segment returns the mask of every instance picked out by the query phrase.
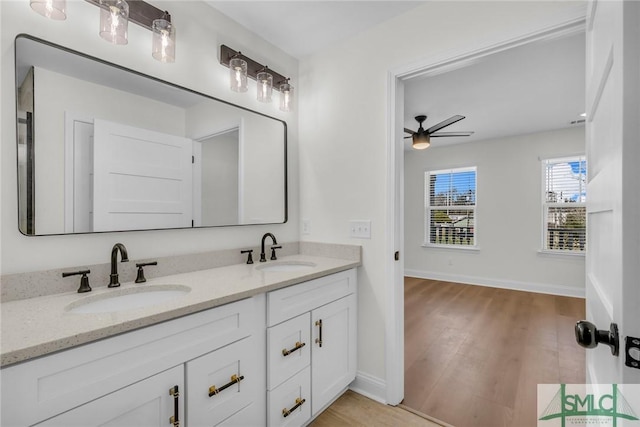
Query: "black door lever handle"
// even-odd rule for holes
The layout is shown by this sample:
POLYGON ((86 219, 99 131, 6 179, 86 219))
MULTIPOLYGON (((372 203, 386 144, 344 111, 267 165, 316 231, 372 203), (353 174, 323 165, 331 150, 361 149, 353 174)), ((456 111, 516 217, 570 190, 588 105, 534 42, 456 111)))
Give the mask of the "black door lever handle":
POLYGON ((577 322, 575 326, 575 334, 577 343, 581 346, 589 349, 594 348, 600 343, 608 345, 611 349, 612 355, 617 356, 619 355, 619 337, 617 324, 611 322, 609 330, 598 330, 594 324, 587 321, 583 320, 577 322))

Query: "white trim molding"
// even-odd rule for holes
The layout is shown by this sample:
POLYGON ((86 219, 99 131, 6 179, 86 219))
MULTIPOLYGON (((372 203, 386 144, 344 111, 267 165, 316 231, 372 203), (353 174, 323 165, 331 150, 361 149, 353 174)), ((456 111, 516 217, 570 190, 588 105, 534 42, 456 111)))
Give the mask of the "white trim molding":
POLYGON ((387 389, 386 391, 387 386, 385 381, 369 374, 359 371, 357 371, 355 380, 350 384, 349 389, 360 394, 383 404, 387 404, 386 397, 387 389))
POLYGON ((497 279, 436 272, 410 269, 405 269, 405 276, 426 279, 489 287, 555 295, 581 298, 585 298, 585 289, 571 286, 553 284, 535 283, 501 279, 497 279))

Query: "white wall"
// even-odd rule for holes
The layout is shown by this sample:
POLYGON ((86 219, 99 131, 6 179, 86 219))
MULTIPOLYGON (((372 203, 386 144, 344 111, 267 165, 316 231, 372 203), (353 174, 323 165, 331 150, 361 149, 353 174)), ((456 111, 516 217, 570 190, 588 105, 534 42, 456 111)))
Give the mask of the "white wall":
POLYGON ((584 293, 584 256, 557 256, 539 253, 542 247, 542 168, 540 159, 585 153, 584 126, 580 127, 457 145, 405 152, 405 270, 409 275, 470 283, 509 286, 534 290, 584 293), (475 233, 479 250, 475 251, 422 247, 424 240, 424 171, 454 168, 463 166, 477 166, 477 200, 475 233))
POLYGON ((580 2, 431 2, 301 61, 299 90, 300 142, 301 218, 311 220, 311 233, 302 236, 302 240, 344 243, 361 243, 363 247, 363 267, 359 273, 359 351, 358 370, 373 377, 382 388, 385 376, 385 311, 387 288, 395 285, 385 281, 385 266, 391 262, 386 250, 387 178, 387 110, 392 100, 388 99, 388 74, 390 70, 432 60, 449 58, 539 31, 584 16, 584 3, 580 2), (355 219, 372 219, 372 236, 370 240, 351 239, 348 235, 348 221, 355 219))
POLYGON ((252 93, 256 83, 250 81, 249 93, 234 93, 228 89, 228 69, 218 63, 218 51, 220 43, 228 45, 288 76, 297 81, 297 61, 202 2, 186 1, 155 1, 157 6, 169 11, 177 28, 176 63, 163 65, 152 58, 150 53, 151 33, 134 24, 129 25, 129 44, 125 46, 113 46, 103 41, 97 34, 99 9, 85 1, 71 0, 67 2, 67 21, 51 21, 33 12, 28 1, 2 1, 0 21, 0 91, 2 95, 0 108, 1 140, 0 154, 1 176, 1 257, 1 273, 6 274, 107 262, 111 247, 116 241, 121 241, 127 246, 131 259, 147 258, 245 246, 255 246, 264 232, 271 231, 283 242, 298 240, 298 215, 297 112, 281 113, 275 104, 260 104, 252 93), (63 236, 27 237, 20 234, 17 225, 17 191, 14 78, 14 37, 20 33, 27 33, 123 66, 287 121, 289 140, 289 192, 290 210, 288 224, 259 226, 96 234, 63 236))

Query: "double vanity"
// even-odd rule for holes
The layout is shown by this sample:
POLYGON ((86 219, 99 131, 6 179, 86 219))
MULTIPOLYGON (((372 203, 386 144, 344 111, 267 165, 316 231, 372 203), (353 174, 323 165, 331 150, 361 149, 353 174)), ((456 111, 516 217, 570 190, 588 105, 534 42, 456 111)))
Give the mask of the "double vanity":
POLYGON ((124 283, 116 289, 101 287, 87 293, 69 292, 2 303, 2 426, 42 425, 47 426, 129 425, 143 426, 260 425, 305 425, 341 394, 355 377, 356 363, 357 266, 361 263, 358 258, 343 259, 306 254, 284 256, 277 260, 251 264, 238 264, 149 279, 146 283, 124 283))
MULTIPOLYGON (((111 250, 111 264, 2 276, 0 379, 2 384, 1 426, 279 426, 305 425, 337 398, 356 377, 357 266, 361 263, 360 246, 294 242, 279 247, 273 234, 267 233, 262 237, 260 259, 251 264, 251 249, 174 256, 153 260, 138 260, 138 271, 116 262, 129 260, 125 246, 118 243, 111 250), (270 237, 273 245, 265 252, 265 239, 270 237)), ((15 37, 18 216, 18 229, 29 236, 287 223, 288 217, 286 122, 26 34, 15 37)))

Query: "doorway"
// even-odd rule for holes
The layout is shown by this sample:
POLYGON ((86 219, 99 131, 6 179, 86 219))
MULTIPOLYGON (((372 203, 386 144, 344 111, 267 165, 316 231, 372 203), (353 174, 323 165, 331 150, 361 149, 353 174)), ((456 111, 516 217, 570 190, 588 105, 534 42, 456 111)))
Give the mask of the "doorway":
MULTIPOLYGON (((407 248, 404 244, 405 214, 404 174, 405 169, 403 148, 394 142, 400 140, 405 135, 400 131, 406 126, 404 117, 405 87, 409 80, 418 77, 423 78, 433 76, 457 69, 487 58, 496 53, 535 42, 542 42, 564 36, 573 35, 584 32, 584 20, 581 19, 537 34, 510 41, 498 46, 468 54, 464 54, 444 61, 427 62, 420 68, 408 68, 404 70, 396 70, 389 75, 390 98, 391 102, 389 109, 390 122, 389 145, 389 163, 390 167, 389 180, 391 190, 389 196, 390 212, 389 235, 387 246, 391 255, 397 249, 407 248)), ((404 280, 406 254, 402 261, 389 264, 388 273, 389 283, 393 283, 387 295, 388 306, 386 355, 387 402, 391 404, 400 403, 404 395, 404 280)), ((449 112, 453 114, 462 114, 457 112, 449 112)), ((423 114, 430 113, 423 110, 423 114)))

